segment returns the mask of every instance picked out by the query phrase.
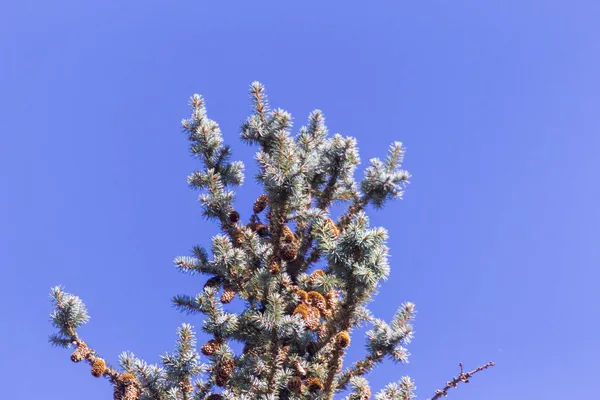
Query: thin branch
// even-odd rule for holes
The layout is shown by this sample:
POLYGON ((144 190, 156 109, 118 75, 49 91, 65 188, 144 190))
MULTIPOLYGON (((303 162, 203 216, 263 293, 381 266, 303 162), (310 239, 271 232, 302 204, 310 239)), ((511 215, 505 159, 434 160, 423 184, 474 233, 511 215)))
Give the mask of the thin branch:
POLYGON ((454 387, 458 387, 458 383, 461 382, 468 383, 470 378, 475 374, 479 372, 495 365, 493 361, 480 366, 474 370, 466 373, 465 374, 462 362, 460 364, 460 373, 458 377, 454 377, 452 380, 447 382, 444 388, 440 390, 436 390, 435 395, 429 400, 437 400, 443 397, 447 396, 447 392, 450 388, 454 387))

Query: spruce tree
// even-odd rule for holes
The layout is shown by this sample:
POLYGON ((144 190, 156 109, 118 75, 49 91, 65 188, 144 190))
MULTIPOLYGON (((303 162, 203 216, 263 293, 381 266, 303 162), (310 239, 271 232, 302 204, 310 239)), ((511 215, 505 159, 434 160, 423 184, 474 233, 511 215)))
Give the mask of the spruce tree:
MULTIPOLYGON (((402 304, 390 323, 374 317, 367 307, 377 288, 389 274, 387 232, 383 227, 372 227, 365 212, 368 206, 381 209, 389 200, 401 197, 411 175, 401 168, 405 150, 400 142, 392 143, 384 160, 372 159, 360 182, 353 177, 359 158, 356 139, 339 135, 329 136, 322 112, 317 110, 310 114, 308 124, 292 137, 292 118, 285 110, 269 108, 263 85, 255 81, 250 89, 254 112, 241 127, 241 140, 257 147, 258 173, 256 177, 264 192, 253 204, 235 207, 233 189, 244 181, 244 164, 230 160, 232 150, 224 143, 218 124, 208 118, 203 98, 196 94, 190 99, 191 117, 181 122, 190 144, 190 151, 201 163, 201 169, 188 176, 188 185, 202 191, 200 198, 205 218, 218 222, 220 232, 212 238, 211 253, 200 247, 193 247, 193 255, 178 257, 173 262, 182 273, 207 275, 204 286, 197 295, 178 295, 173 298, 174 305, 183 312, 203 315, 202 330, 212 337, 198 352, 193 328, 186 323, 178 329, 176 350, 163 356, 160 364, 152 365, 127 352, 119 356, 119 367, 112 366, 78 335, 77 329, 90 319, 81 299, 56 287, 50 292, 55 308, 50 318, 58 331, 49 338, 54 345, 74 348, 71 361, 90 363, 92 376, 107 378, 114 387, 114 400, 321 399, 329 400, 341 392, 349 392, 348 400, 372 398, 367 374, 386 358, 404 364, 409 356, 406 346, 412 338, 415 307, 411 302, 402 304), (344 368, 343 359, 354 329, 364 323, 371 326, 366 338, 366 354, 362 360, 344 368), (226 306, 236 297, 244 301, 242 312, 234 312, 226 306), (231 346, 237 342, 243 350, 236 353, 231 346), (333 209, 341 211, 336 219, 333 209)), ((377 400, 408 400, 414 398, 415 385, 410 378, 404 377, 373 396, 377 400)), ((468 380, 473 374, 494 364, 488 363, 470 372, 463 371, 433 395, 434 400, 446 395, 448 389, 468 380)))

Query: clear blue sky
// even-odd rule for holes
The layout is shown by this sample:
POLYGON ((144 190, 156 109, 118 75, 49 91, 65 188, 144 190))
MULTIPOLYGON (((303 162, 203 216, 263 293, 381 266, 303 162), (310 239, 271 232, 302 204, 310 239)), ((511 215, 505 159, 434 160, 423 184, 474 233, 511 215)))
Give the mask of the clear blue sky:
MULTIPOLYGON (((419 309, 410 365, 386 365, 371 376, 374 390, 406 374, 415 378, 421 400, 456 373, 459 360, 469 367, 494 359, 497 366, 450 394, 455 400, 546 399, 587 398, 597 391, 600 323, 598 284, 600 280, 599 205, 600 4, 596 1, 515 0, 499 1, 382 1, 378 2, 272 1, 17 1, 0 4, 0 246, 2 327, 0 337, 2 399, 110 399, 110 386, 91 377, 88 368, 70 363, 67 351, 49 347, 48 288, 60 283, 87 302, 92 318, 81 334, 112 362, 122 350, 131 350, 151 362, 173 347, 176 327, 186 320, 199 327, 201 320, 178 313, 170 304, 171 295, 199 291, 203 280, 178 274, 172 264, 173 257, 187 254, 193 244, 207 245, 217 228, 201 219, 197 194, 186 187, 186 175, 195 168, 178 122, 187 115, 187 99, 194 91, 206 97, 209 115, 220 123, 227 141, 252 174, 254 150, 238 142, 239 125, 249 113, 248 85, 255 79, 266 84, 272 105, 291 111, 299 128, 313 108, 323 109, 331 131, 357 137, 364 166, 369 158, 384 155, 389 143, 398 139, 407 146, 406 166, 414 176, 404 199, 371 216, 373 224, 389 228, 392 272, 372 307, 379 317, 390 318, 399 303, 413 300, 419 309)), ((249 178, 238 196, 238 204, 249 204, 259 192, 249 178)), ((349 355, 355 360, 364 350, 357 335, 349 355)))

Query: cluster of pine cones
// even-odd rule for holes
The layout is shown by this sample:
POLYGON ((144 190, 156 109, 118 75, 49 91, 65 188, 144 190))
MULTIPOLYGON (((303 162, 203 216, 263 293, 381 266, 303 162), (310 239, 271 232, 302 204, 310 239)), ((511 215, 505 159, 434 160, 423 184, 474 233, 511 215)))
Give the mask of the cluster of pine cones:
MULTIPOLYGON (((93 376, 98 378, 104 376, 108 371, 108 370, 105 360, 95 355, 94 351, 88 347, 86 343, 80 340, 75 343, 77 347, 70 357, 73 362, 80 362, 86 359, 91 365, 91 373, 93 376)), ((136 379, 131 373, 125 372, 118 376, 114 381, 114 400, 138 400, 140 393, 140 389, 139 384, 136 379)))
POLYGON ((292 377, 288 382, 287 387, 289 391, 296 394, 301 394, 303 387, 307 388, 309 392, 315 392, 319 391, 323 389, 323 385, 321 381, 318 377, 310 377, 302 381, 301 377, 292 377))
MULTIPOLYGON (((311 291, 307 292, 298 288, 295 293, 299 298, 299 303, 292 312, 293 315, 300 315, 304 321, 307 328, 314 331, 321 327, 321 317, 326 319, 330 318, 337 303, 337 293, 334 291, 329 292, 324 295, 316 291, 311 291)), ((314 281, 325 275, 325 272, 321 270, 316 270, 309 276, 309 281, 314 281)))

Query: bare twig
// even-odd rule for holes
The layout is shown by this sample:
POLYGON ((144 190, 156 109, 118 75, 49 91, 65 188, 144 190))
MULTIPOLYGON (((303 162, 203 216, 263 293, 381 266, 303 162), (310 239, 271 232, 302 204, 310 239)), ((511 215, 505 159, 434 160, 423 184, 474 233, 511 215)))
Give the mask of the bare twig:
POLYGON ((459 382, 468 383, 470 378, 476 373, 486 369, 495 365, 493 361, 480 366, 474 370, 469 372, 464 372, 462 361, 459 365, 460 365, 460 373, 458 377, 454 377, 452 380, 447 382, 444 388, 440 390, 436 390, 435 395, 429 400, 437 400, 443 397, 447 396, 447 391, 453 387, 457 387, 459 382))

